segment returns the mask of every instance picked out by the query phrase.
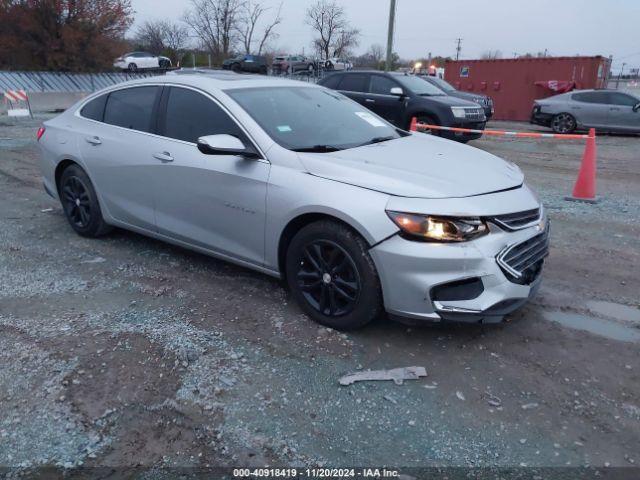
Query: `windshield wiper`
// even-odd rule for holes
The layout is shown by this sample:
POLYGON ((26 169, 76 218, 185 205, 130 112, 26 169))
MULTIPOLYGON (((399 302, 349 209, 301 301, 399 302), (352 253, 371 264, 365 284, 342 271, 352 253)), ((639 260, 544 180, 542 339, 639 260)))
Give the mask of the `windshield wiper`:
POLYGON ((303 147, 292 149, 292 151, 297 152, 305 152, 320 153, 333 152, 343 150, 335 146, 329 145, 316 145, 309 147, 303 147))
POLYGON ((379 143, 391 140, 398 138, 399 137, 393 136, 383 136, 379 137, 375 137, 370 140, 359 145, 357 147, 365 146, 367 145, 379 143))

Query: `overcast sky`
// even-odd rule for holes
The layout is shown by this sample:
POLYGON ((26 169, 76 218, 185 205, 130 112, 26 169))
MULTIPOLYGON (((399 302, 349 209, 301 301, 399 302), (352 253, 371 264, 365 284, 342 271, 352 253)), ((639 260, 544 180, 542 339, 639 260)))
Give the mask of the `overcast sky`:
MULTIPOLYGON (((500 50, 505 58, 520 54, 548 50, 550 55, 614 55, 614 73, 626 62, 625 72, 640 65, 640 0, 397 0, 396 30, 394 50, 403 58, 410 59, 425 56, 431 51, 433 55, 454 56, 457 36, 462 38, 462 58, 477 58, 486 50, 500 50)), ((362 32, 358 53, 363 52, 373 43, 386 45, 386 37, 389 0, 336 0, 344 6, 351 24, 362 32)), ((283 0, 283 22, 278 30, 281 37, 274 43, 278 51, 292 53, 309 52, 313 33, 305 23, 305 10, 316 0, 283 0)), ((147 19, 180 19, 190 4, 189 0, 131 0, 137 17, 134 26, 147 19)), ((276 10, 281 0, 261 0, 276 10)))

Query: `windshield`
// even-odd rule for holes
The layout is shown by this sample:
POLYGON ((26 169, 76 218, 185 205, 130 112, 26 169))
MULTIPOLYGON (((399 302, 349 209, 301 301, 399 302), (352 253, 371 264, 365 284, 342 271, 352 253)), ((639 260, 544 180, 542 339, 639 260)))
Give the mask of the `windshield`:
POLYGON ((285 148, 296 151, 330 152, 399 138, 400 134, 395 128, 382 119, 341 94, 323 88, 305 87, 265 87, 261 88, 235 89, 226 91, 268 134, 272 139, 285 148))
POLYGON ((436 85, 437 87, 446 92, 456 91, 455 90, 455 88, 450 84, 446 81, 440 78, 436 77, 430 76, 427 81, 431 82, 431 83, 436 85))
POLYGON ((402 75, 395 75, 392 77, 402 84, 402 86, 412 91, 414 94, 424 96, 444 96, 445 94, 441 89, 422 79, 416 76, 402 75))

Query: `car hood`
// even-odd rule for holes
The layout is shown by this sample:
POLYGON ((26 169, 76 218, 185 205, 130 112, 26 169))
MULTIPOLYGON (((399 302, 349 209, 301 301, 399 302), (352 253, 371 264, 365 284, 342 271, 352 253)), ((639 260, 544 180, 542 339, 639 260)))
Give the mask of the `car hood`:
POLYGON ((470 107, 478 107, 478 104, 468 100, 447 95, 434 95, 432 96, 419 96, 418 98, 439 103, 443 105, 449 106, 470 107))
POLYGON ((451 92, 447 92, 449 95, 458 98, 474 102, 477 101, 474 99, 479 99, 479 101, 484 101, 487 97, 483 95, 475 93, 458 91, 453 91, 451 92))
POLYGON ((524 176, 518 167, 482 150, 447 140, 419 133, 391 141, 329 153, 297 153, 304 167, 312 175, 397 196, 420 198, 445 198, 474 196, 519 187, 524 182, 524 176))

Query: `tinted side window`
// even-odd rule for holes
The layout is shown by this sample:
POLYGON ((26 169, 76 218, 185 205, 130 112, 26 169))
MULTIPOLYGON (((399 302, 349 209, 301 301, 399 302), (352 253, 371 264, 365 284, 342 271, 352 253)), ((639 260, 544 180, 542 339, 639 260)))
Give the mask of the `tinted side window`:
POLYGON ((331 75, 327 77, 321 82, 322 87, 323 86, 332 89, 337 89, 339 82, 340 84, 341 76, 337 75, 331 75))
POLYGON ((80 113, 83 117, 102 122, 105 108, 105 106, 108 95, 102 95, 87 103, 81 110, 80 113))
POLYGON ((572 99, 578 101, 587 103, 606 104, 609 102, 607 92, 586 92, 582 93, 572 94, 572 99))
POLYGON ((349 74, 344 76, 339 86, 339 90, 355 92, 365 92, 367 89, 366 81, 367 83, 367 76, 360 74, 349 74))
POLYGON ((609 95, 610 99, 609 103, 611 104, 623 106, 630 106, 632 107, 640 102, 640 101, 629 95, 621 93, 614 92, 610 92, 609 95))
POLYGON ((390 95, 390 89, 396 87, 400 86, 392 80, 386 77, 379 75, 372 75, 371 80, 370 88, 370 92, 374 94, 390 95))
POLYGON ((166 110, 165 125, 163 129, 163 135, 168 137, 193 143, 197 143, 199 137, 216 134, 231 134, 243 140, 245 136, 238 126, 221 107, 201 94, 188 89, 172 87, 169 93, 166 110))
POLYGON ((107 100, 104 116, 104 122, 109 124, 131 129, 146 132, 152 132, 152 115, 158 87, 136 87, 115 91, 110 93, 107 100))

